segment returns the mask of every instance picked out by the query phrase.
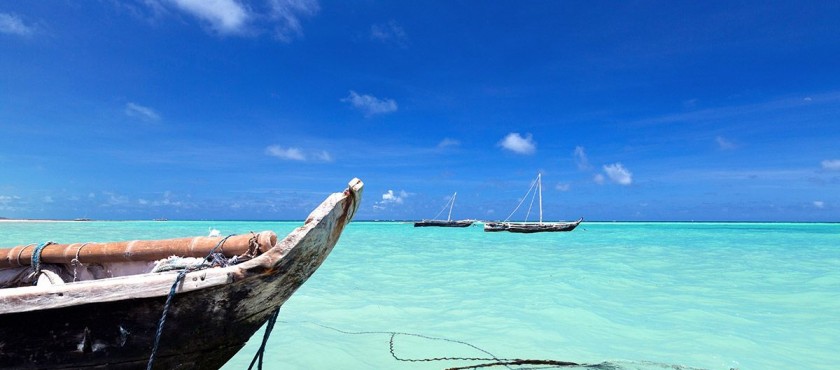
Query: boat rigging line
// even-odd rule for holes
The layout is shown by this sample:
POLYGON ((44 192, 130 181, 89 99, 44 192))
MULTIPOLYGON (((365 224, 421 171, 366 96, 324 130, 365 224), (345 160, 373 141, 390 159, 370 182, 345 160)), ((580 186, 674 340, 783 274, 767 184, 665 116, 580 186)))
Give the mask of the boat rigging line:
MULTIPOLYGON (((503 222, 507 222, 516 212, 522 204, 528 197, 533 189, 535 192, 531 197, 531 207, 533 204, 534 198, 536 195, 535 186, 540 182, 540 187, 541 185, 540 177, 541 179, 541 174, 538 174, 538 178, 533 181, 525 195, 522 198, 517 206, 503 222)), ((530 205, 529 210, 525 218, 526 222, 530 212, 530 205)), ((540 195, 540 210, 541 208, 541 193, 540 195)), ((540 217, 540 221, 543 219, 540 217)))
POLYGON ((448 206, 449 208, 449 214, 447 220, 448 221, 452 220, 451 219, 451 214, 454 203, 455 197, 457 196, 457 192, 456 191, 453 195, 447 202, 439 212, 435 216, 432 220, 437 220, 440 215, 448 206))

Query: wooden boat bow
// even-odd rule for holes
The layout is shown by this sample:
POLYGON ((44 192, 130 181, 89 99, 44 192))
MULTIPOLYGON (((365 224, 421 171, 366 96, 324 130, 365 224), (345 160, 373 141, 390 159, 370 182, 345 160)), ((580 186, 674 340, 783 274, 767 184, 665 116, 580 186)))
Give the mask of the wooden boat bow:
MULTIPOLYGON (((190 270, 176 287, 166 324, 161 333, 155 368, 219 368, 234 355, 279 306, 283 304, 319 267, 336 244, 343 230, 355 215, 362 197, 363 183, 354 178, 345 191, 332 194, 313 211, 302 225, 279 241, 272 231, 246 235, 248 248, 253 248, 251 241, 255 238, 257 246, 256 256, 234 265, 190 270)), ((157 329, 157 323, 169 292, 181 271, 168 271, 73 282, 64 284, 0 288, 0 368, 51 368, 74 369, 106 368, 135 369, 145 368, 157 329)), ((27 250, 17 247, 0 255, 13 255, 14 264, 24 264, 27 250)), ((196 245, 205 242, 203 238, 197 238, 184 245, 196 245)), ((70 247, 74 255, 80 249, 70 247)), ((135 241, 133 247, 143 244, 135 241)))

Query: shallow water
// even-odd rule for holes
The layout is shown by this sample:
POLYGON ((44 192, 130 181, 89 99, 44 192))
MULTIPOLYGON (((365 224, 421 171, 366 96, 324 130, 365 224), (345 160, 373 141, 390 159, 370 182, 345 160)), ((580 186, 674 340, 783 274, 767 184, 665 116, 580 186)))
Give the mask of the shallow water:
MULTIPOLYGON (((840 354, 840 257, 840 224, 728 223, 584 223, 573 232, 533 234, 485 233, 477 226, 464 229, 414 228, 408 223, 354 222, 346 229, 337 247, 316 274, 285 304, 267 346, 264 369, 438 369, 479 364, 493 361, 398 361, 389 349, 390 332, 408 333, 394 336, 393 354, 402 359, 457 357, 546 359, 595 364, 610 361, 621 369, 660 369, 672 365, 708 369, 836 369, 840 354)), ((99 241, 203 235, 212 227, 225 234, 272 230, 283 236, 300 222, 167 222, 0 223, 0 245, 8 246, 53 240, 60 242, 99 241)), ((260 331, 223 369, 246 369, 263 338, 260 331)))

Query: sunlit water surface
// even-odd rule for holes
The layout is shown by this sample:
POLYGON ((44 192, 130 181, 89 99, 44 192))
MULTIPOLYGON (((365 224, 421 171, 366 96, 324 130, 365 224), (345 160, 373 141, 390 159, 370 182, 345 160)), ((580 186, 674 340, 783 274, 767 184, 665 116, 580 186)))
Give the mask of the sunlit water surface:
MULTIPOLYGON (((346 229, 337 247, 317 272, 281 309, 280 316, 266 347, 265 369, 439 369, 493 362, 488 360, 404 361, 448 357, 559 360, 592 364, 607 363, 623 369, 699 368, 704 369, 838 369, 840 361, 840 224, 730 223, 584 223, 573 232, 533 234, 486 233, 478 226, 463 229, 415 228, 409 223, 354 222, 346 229), (394 337, 392 355, 390 344, 391 332, 404 333, 394 337)), ((205 235, 210 227, 221 230, 223 235, 272 229, 282 236, 301 224, 294 222, 91 222, 0 223, 0 247, 54 240, 60 242, 103 241, 205 235)), ((246 369, 263 338, 261 330, 223 369, 246 369)))

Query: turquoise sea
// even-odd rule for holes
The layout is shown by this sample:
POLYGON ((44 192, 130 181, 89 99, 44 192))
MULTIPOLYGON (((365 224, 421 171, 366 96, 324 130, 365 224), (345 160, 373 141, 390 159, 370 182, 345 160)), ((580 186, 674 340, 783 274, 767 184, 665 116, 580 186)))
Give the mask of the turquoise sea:
MULTIPOLYGON (((264 369, 441 369, 493 362, 492 358, 558 360, 600 365, 600 369, 838 369, 840 363, 840 224, 780 223, 607 223, 585 222, 573 232, 534 234, 484 233, 479 225, 465 229, 415 228, 408 222, 354 222, 346 229, 337 247, 315 275, 285 304, 268 343, 264 369), (404 361, 400 359, 484 358, 489 360, 404 361)), ((219 229, 223 235, 268 230, 284 235, 301 222, 0 222, 0 247, 46 241, 73 242, 180 237, 206 234, 209 228, 219 229)), ((246 369, 263 336, 260 331, 223 369, 246 369)), ((507 366, 510 370, 552 368, 546 365, 507 366)))

